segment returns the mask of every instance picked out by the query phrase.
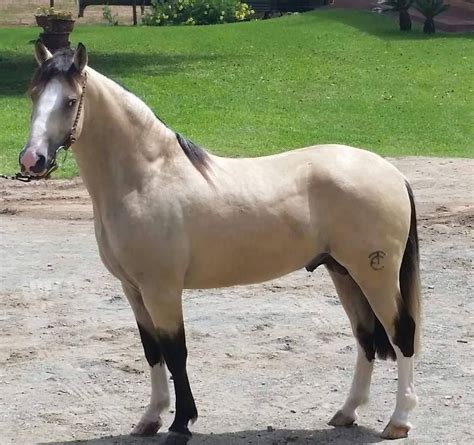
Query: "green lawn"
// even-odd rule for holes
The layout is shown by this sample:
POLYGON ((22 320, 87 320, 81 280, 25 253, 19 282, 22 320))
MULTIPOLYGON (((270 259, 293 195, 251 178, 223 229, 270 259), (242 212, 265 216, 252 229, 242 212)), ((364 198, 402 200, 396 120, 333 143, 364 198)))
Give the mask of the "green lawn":
MULTIPOLYGON (((82 41, 89 48, 90 65, 123 84, 146 101, 166 123, 215 153, 232 156, 257 156, 318 143, 343 143, 366 148, 385 155, 474 156, 474 36, 465 34, 425 36, 418 30, 408 34, 399 34, 395 20, 370 13, 328 10, 265 21, 206 27, 182 27, 148 28, 81 26, 73 33, 74 42, 82 41)), ((0 172, 16 170, 18 152, 27 138, 30 108, 25 91, 34 67, 31 41, 39 34, 36 28, 0 28, 0 172)), ((75 170, 71 161, 58 175, 72 175, 75 170)))

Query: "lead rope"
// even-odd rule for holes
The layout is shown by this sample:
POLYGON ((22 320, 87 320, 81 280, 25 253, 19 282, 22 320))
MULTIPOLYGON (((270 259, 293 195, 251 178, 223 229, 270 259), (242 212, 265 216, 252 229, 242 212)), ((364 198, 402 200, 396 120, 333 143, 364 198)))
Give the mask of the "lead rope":
POLYGON ((73 125, 68 135, 55 152, 53 161, 50 167, 44 176, 39 177, 24 175, 20 172, 18 172, 13 175, 0 174, 0 178, 11 180, 18 180, 24 182, 30 182, 33 180, 37 180, 49 177, 59 166, 56 160, 57 155, 62 151, 66 152, 60 165, 62 166, 66 161, 69 148, 76 142, 76 135, 77 127, 82 112, 87 83, 87 72, 83 73, 84 80, 82 84, 82 92, 79 101, 78 109, 76 115, 73 125))
POLYGON ((11 180, 19 180, 23 182, 30 182, 33 178, 29 176, 26 176, 19 172, 15 173, 17 174, 11 175, 0 174, 0 178, 11 180))

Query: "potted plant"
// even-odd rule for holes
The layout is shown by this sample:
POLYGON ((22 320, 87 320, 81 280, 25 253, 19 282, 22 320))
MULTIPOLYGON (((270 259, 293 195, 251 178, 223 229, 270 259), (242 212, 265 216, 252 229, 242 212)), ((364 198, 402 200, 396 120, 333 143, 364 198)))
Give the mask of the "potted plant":
POLYGON ((37 25, 45 29, 48 27, 48 17, 52 12, 52 8, 42 7, 40 7, 36 9, 35 17, 37 25))
POLYGON ((70 33, 73 31, 75 21, 71 12, 58 10, 53 10, 48 16, 48 28, 50 32, 56 33, 63 33, 61 32, 70 33))
POLYGON ((40 34, 40 38, 48 49, 53 53, 61 48, 70 47, 69 36, 73 30, 75 21, 71 12, 68 11, 56 10, 52 7, 49 8, 39 8, 35 14, 36 20, 39 26, 43 27, 44 32, 40 34))

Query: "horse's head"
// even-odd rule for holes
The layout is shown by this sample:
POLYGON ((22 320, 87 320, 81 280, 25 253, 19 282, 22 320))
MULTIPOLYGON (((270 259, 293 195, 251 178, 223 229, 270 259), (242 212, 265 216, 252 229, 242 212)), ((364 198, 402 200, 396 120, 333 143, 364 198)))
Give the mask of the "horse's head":
POLYGON ((83 44, 79 44, 76 50, 70 49, 61 50, 52 55, 40 40, 36 42, 35 49, 35 56, 39 66, 33 78, 30 88, 30 94, 33 104, 30 133, 28 141, 18 157, 22 173, 30 176, 39 177, 46 176, 55 164, 56 153, 61 146, 68 148, 75 138, 79 137, 82 127, 83 113, 81 113, 83 93, 86 77, 85 71, 87 64, 87 51, 83 44))

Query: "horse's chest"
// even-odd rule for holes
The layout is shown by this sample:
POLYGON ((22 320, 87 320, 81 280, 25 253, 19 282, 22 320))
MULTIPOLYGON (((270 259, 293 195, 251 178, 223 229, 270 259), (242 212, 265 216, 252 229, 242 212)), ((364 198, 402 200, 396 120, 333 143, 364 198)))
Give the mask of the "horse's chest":
POLYGON ((180 225, 176 222, 173 230, 162 223, 159 218, 153 217, 139 218, 125 214, 115 214, 113 218, 106 217, 96 218, 96 237, 102 259, 105 265, 111 273, 119 279, 138 284, 148 276, 155 276, 160 269, 166 270, 172 267, 178 268, 182 267, 177 262, 182 263, 186 256, 186 250, 183 246, 183 237, 176 235, 182 232, 174 229, 180 225))
POLYGON ((143 256, 138 254, 141 247, 138 243, 136 233, 140 233, 140 228, 134 226, 132 221, 122 215, 116 215, 112 218, 95 216, 95 228, 96 238, 103 263, 112 274, 121 280, 130 281, 134 271, 131 265, 138 263, 143 256))
POLYGON ((126 280, 127 278, 120 260, 120 249, 117 249, 117 242, 114 242, 117 238, 112 229, 105 224, 101 219, 96 216, 95 221, 95 233, 99 251, 102 261, 108 270, 116 277, 121 280, 126 280))

